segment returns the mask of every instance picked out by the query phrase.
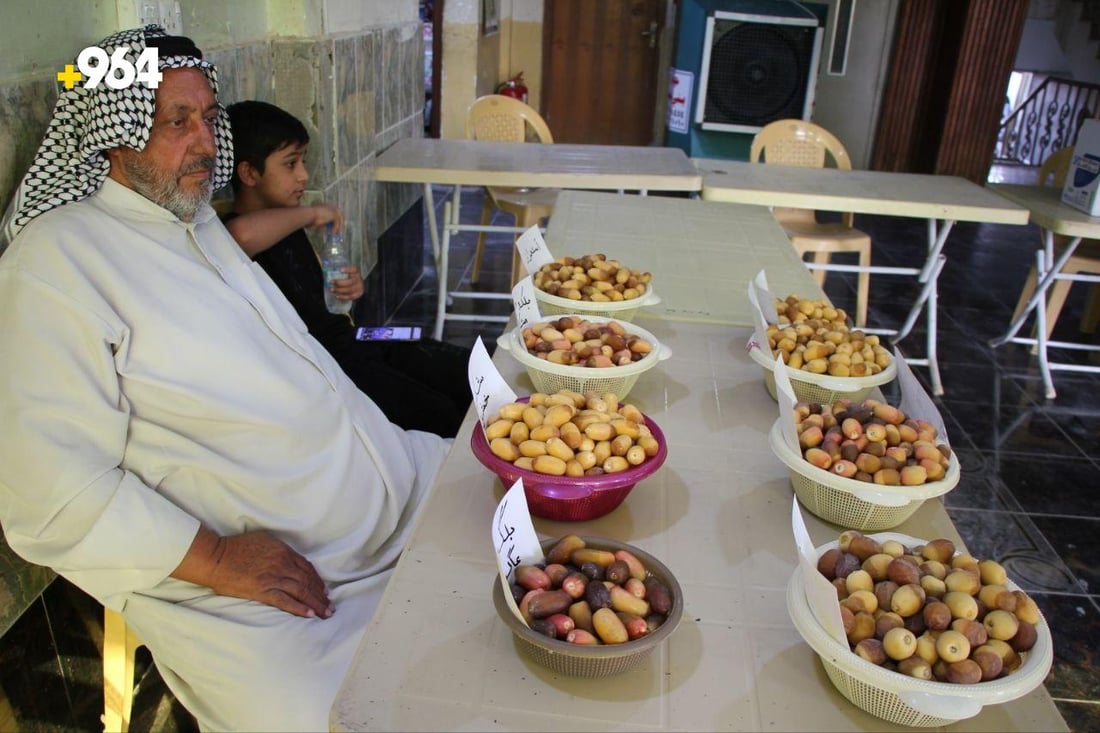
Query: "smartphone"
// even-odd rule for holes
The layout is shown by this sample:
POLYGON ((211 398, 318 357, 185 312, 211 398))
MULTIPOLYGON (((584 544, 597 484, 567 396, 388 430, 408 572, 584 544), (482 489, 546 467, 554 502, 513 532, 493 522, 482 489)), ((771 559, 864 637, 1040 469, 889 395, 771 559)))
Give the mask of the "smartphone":
POLYGON ((421 326, 391 326, 369 327, 362 326, 357 329, 356 339, 363 341, 388 340, 419 340, 421 336, 421 326))

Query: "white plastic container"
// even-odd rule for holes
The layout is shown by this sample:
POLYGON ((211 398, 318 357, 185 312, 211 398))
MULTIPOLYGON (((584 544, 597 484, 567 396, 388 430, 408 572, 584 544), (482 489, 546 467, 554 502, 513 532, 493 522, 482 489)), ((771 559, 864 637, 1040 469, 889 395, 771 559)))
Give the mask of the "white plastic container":
POLYGON ((946 494, 958 484, 962 473, 958 460, 953 453, 944 479, 915 486, 892 486, 870 483, 840 476, 811 464, 798 452, 790 447, 784 439, 780 423, 778 418, 769 433, 769 443, 773 452, 788 468, 792 487, 801 504, 814 515, 847 529, 857 529, 863 531, 876 531, 894 528, 906 520, 928 499, 946 494))
POLYGON ((627 322, 631 322, 641 308, 659 303, 661 299, 650 287, 643 296, 627 300, 607 302, 597 302, 581 300, 574 300, 550 294, 535 287, 535 297, 539 304, 540 313, 547 315, 575 314, 585 316, 599 316, 627 322))
MULTIPOLYGON (((815 618, 806 598, 801 568, 796 568, 788 584, 786 597, 789 616, 806 643, 818 654, 830 680, 842 695, 862 710, 889 722, 915 727, 934 727, 945 726, 977 715, 984 706, 1012 701, 1029 693, 1044 682, 1053 661, 1053 645, 1049 628, 1043 617, 1037 626, 1037 641, 1031 650, 1022 654, 1022 665, 1008 676, 975 684, 956 684, 915 679, 868 662, 852 652, 846 643, 841 643, 832 638, 815 618)), ((871 536, 880 541, 895 539, 910 547, 926 541, 896 533, 879 533, 871 536)), ((836 540, 816 548, 818 556, 839 544, 836 540)), ((1011 589, 1019 589, 1010 579, 1006 585, 1011 589)))
MULTIPOLYGON (((831 403, 841 398, 848 398, 854 401, 860 401, 867 397, 877 386, 893 381, 897 374, 896 357, 892 352, 890 364, 877 374, 864 377, 837 377, 825 374, 817 374, 803 370, 784 367, 797 399, 809 402, 831 403)), ((774 371, 775 361, 767 345, 753 345, 756 338, 754 334, 749 343, 748 348, 750 356, 763 370, 766 390, 773 399, 777 399, 774 371)))
MULTIPOLYGON (((625 330, 646 340, 653 346, 651 353, 630 365, 606 367, 589 367, 557 364, 530 354, 524 343, 521 329, 515 328, 498 338, 498 345, 511 353, 526 369, 536 391, 552 394, 562 389, 571 390, 582 394, 587 391, 612 392, 621 399, 625 398, 641 374, 671 356, 671 351, 660 343, 652 333, 632 323, 625 330)), ((571 313, 594 323, 604 323, 622 319, 571 313)))

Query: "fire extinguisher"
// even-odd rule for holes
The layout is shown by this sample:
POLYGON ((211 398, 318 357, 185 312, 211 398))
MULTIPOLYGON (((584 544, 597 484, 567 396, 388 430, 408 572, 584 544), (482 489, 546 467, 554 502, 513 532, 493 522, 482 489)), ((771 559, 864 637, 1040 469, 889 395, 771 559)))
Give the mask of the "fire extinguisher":
POLYGON ((528 89, 523 80, 523 72, 521 71, 512 78, 500 84, 497 89, 496 93, 500 95, 511 97, 527 103, 528 99, 528 89))

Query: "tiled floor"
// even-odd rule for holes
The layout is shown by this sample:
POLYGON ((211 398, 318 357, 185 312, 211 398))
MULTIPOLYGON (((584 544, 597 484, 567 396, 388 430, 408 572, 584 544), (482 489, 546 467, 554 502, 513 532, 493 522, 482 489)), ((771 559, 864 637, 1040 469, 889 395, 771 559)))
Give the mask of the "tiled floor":
MULTIPOLYGON (((947 393, 938 403, 964 468, 960 485, 945 497, 949 512, 974 555, 1002 560, 1015 580, 1035 595, 1055 633, 1055 664, 1046 684, 1072 731, 1100 730, 1100 566, 1100 547, 1100 375, 1057 374, 1058 399, 1045 401, 1033 358, 1022 345, 991 349, 986 343, 1006 328, 1039 236, 1034 227, 957 224, 947 245, 948 263, 940 279, 940 356, 947 393)), ((0 687, 6 692, 21 730, 84 731, 98 729, 103 695, 97 641, 102 634, 99 605, 60 579, 0 642, 0 687)), ((922 221, 858 215, 856 225, 872 235, 876 263, 909 264, 922 260, 925 233, 922 221)), ((133 730, 194 731, 193 721, 166 693, 146 655, 141 656, 144 674, 135 705, 133 730)), ((897 326, 914 292, 914 285, 885 276, 872 277, 871 326, 897 326)), ((433 326, 436 276, 429 266, 417 291, 406 300, 392 321, 433 326)), ((490 236, 479 288, 501 288, 509 276, 511 240, 506 234, 490 236)), ((1056 330, 1056 338, 1100 341, 1100 337, 1076 335, 1085 287, 1076 285, 1056 330)), ((467 233, 453 241, 450 278, 467 278, 474 238, 467 233)), ((854 287, 844 276, 832 274, 826 288, 831 300, 850 309, 854 304, 854 287)), ((459 344, 471 345, 479 330, 470 324, 450 323, 444 339, 459 344)), ((481 197, 471 190, 463 196, 464 221, 477 220, 481 197)), ((923 324, 901 344, 909 355, 922 355, 923 324)), ((506 304, 464 301, 478 312, 508 313, 506 304)), ((485 334, 499 333, 499 326, 489 326, 485 334)), ((927 372, 919 367, 914 370, 924 380, 927 372)), ((6 718, 0 705, 0 728, 6 718)))

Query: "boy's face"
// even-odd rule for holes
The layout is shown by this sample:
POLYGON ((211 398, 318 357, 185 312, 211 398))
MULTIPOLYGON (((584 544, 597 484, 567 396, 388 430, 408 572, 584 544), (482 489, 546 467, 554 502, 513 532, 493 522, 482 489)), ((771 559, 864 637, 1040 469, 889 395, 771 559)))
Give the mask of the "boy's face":
POLYGON ((304 162, 308 146, 298 143, 289 143, 266 157, 263 173, 259 176, 255 191, 266 207, 293 207, 298 206, 309 178, 304 162))

